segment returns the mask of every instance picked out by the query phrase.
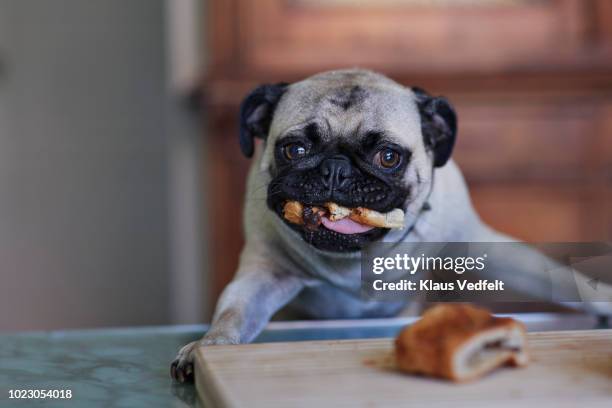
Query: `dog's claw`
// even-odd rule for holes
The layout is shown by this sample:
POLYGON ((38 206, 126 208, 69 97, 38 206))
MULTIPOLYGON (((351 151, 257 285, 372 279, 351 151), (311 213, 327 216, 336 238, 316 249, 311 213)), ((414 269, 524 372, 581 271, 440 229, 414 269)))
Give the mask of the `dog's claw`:
POLYGON ((237 344, 238 342, 237 338, 222 336, 215 336, 213 337, 206 337, 199 341, 195 341, 186 345, 180 349, 174 361, 171 363, 170 372, 172 379, 180 383, 193 382, 194 378, 194 369, 193 365, 194 357, 194 352, 197 347, 220 344, 237 344))
POLYGON ((180 383, 193 382, 193 350, 198 343, 199 342, 194 342, 182 347, 177 356, 170 366, 170 374, 172 379, 180 383))
POLYGON ((193 382, 193 363, 185 360, 181 361, 181 359, 177 359, 172 363, 171 368, 171 377, 176 381, 180 383, 193 382))

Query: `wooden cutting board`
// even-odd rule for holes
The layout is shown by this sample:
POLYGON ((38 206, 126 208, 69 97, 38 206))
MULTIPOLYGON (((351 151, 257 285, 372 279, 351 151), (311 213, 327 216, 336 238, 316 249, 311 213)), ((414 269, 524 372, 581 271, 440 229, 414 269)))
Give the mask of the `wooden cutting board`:
POLYGON ((394 369, 392 354, 392 339, 293 342, 210 347, 198 349, 196 365, 196 386, 200 397, 207 406, 254 407, 380 407, 393 406, 444 407, 496 407, 500 406, 529 407, 612 407, 612 330, 529 333, 531 362, 526 368, 501 368, 480 380, 465 384, 456 384, 434 379, 403 374, 394 369))

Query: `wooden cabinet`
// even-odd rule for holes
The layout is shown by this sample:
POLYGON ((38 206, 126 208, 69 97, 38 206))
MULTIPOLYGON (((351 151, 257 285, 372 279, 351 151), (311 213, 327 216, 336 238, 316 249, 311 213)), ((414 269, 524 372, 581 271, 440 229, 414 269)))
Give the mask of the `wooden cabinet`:
POLYGON ((561 63, 572 65, 578 62, 576 57, 584 54, 596 59, 583 44, 591 34, 590 20, 593 7, 582 0, 545 1, 531 0, 497 1, 471 1, 472 6, 455 5, 461 1, 430 1, 428 7, 424 1, 405 0, 401 1, 258 0, 239 2, 241 13, 239 23, 244 62, 257 71, 284 73, 288 71, 313 71, 340 66, 365 65, 381 70, 399 72, 411 72, 488 71, 548 67, 561 63))
POLYGON ((504 232, 521 239, 536 242, 566 242, 604 240, 610 239, 612 232, 606 222, 607 218, 610 214, 610 200, 598 186, 585 186, 561 183, 550 184, 541 182, 514 181, 509 183, 501 182, 480 184, 472 187, 472 198, 482 219, 504 232))
POLYGON ((604 160, 603 139, 600 133, 604 117, 600 97, 580 95, 553 96, 535 95, 487 96, 483 99, 456 98, 460 123, 460 132, 454 156, 470 180, 482 182, 510 181, 519 179, 549 181, 555 180, 569 182, 582 180, 590 176, 597 177, 604 160))
POLYGON ((234 273, 240 248, 241 219, 222 215, 240 213, 248 161, 240 156, 237 139, 237 106, 250 88, 261 82, 293 81, 325 69, 359 66, 378 70, 407 85, 416 85, 450 98, 458 109, 460 128, 455 158, 464 171, 476 206, 484 219, 496 228, 529 241, 570 241, 612 239, 612 3, 607 0, 289 0, 208 0, 207 27, 209 66, 204 85, 209 151, 206 173, 210 178, 208 199, 212 201, 210 218, 215 294, 219 292, 234 273))

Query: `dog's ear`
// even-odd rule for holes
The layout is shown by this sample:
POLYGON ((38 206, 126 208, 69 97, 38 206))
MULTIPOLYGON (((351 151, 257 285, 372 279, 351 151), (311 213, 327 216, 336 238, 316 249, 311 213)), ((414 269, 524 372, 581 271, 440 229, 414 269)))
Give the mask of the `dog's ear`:
POLYGON ((412 89, 415 95, 421 119, 421 127, 426 147, 432 149, 434 156, 434 167, 442 167, 447 162, 451 155, 455 143, 457 131, 457 117, 454 109, 448 100, 442 97, 433 97, 421 88, 413 87, 412 89))
POLYGON ((254 150, 254 137, 258 137, 265 140, 267 138, 274 111, 278 102, 284 93, 288 85, 284 83, 268 84, 260 85, 248 94, 241 104, 240 109, 240 130, 239 139, 241 150, 246 157, 252 157, 254 150))

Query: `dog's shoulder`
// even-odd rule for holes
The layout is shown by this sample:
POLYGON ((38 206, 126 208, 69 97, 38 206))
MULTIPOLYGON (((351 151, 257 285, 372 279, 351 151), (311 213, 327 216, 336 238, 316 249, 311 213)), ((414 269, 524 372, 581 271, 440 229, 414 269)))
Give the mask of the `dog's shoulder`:
POLYGON ((477 227, 481 222, 473 206, 468 187, 461 170, 454 160, 450 160, 445 166, 435 169, 434 173, 432 190, 427 202, 428 211, 423 211, 415 225, 415 233, 419 240, 440 242, 461 241, 469 228, 477 227))

